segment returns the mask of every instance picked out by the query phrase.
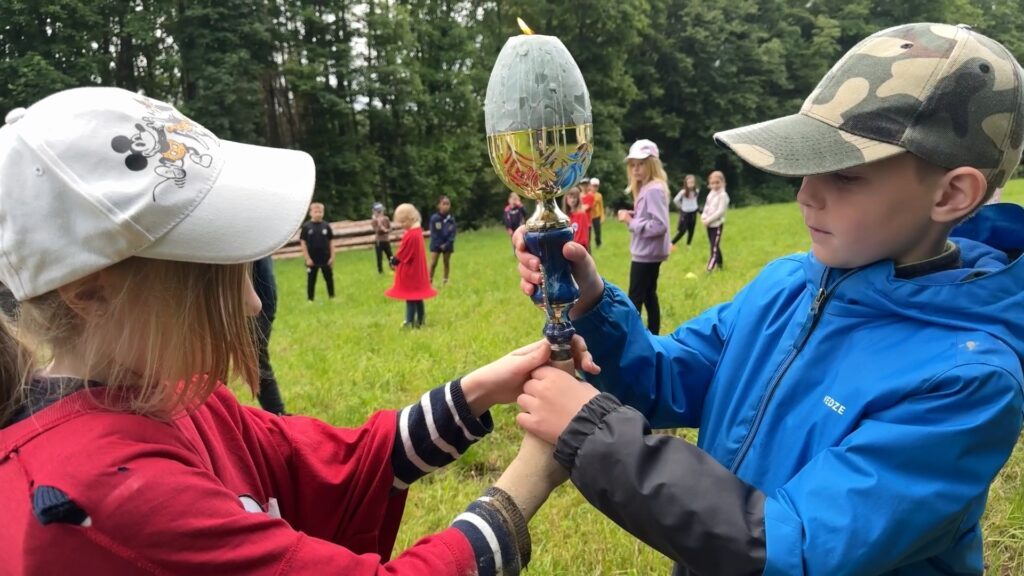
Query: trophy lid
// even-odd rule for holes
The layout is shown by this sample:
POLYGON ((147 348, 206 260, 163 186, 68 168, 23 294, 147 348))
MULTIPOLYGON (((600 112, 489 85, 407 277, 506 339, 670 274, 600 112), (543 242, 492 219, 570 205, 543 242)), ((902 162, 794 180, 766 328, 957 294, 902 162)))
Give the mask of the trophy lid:
POLYGON ((509 38, 500 52, 490 75, 484 103, 486 131, 488 135, 527 130, 574 126, 592 123, 590 96, 581 72, 571 54, 557 37, 528 33, 509 38))

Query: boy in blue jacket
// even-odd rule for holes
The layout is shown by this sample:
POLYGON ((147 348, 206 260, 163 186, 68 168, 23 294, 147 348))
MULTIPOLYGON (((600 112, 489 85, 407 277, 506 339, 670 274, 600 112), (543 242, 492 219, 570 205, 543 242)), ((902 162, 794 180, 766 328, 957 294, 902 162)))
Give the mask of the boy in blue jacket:
MULTIPOLYGON (((716 134, 715 138, 752 165, 774 174, 804 177, 796 198, 811 238, 811 251, 773 261, 731 301, 712 308, 665 337, 648 334, 625 294, 599 277, 593 261, 579 245, 566 245, 582 297, 572 313, 578 330, 601 370, 585 362, 591 385, 548 367, 537 369, 520 399, 519 425, 557 446, 555 455, 586 499, 625 529, 679 563, 675 574, 866 575, 983 574, 981 519, 989 485, 1009 457, 1022 427, 1024 340, 1024 208, 1006 204, 980 207, 1017 167, 1024 144, 1024 94, 1021 67, 1004 47, 962 25, 914 24, 883 30, 862 41, 833 67, 795 115, 716 134), (697 447, 675 437, 650 434, 650 428, 699 427, 697 447)), ((516 242, 524 291, 540 279, 537 259, 526 252, 519 231, 516 242)))

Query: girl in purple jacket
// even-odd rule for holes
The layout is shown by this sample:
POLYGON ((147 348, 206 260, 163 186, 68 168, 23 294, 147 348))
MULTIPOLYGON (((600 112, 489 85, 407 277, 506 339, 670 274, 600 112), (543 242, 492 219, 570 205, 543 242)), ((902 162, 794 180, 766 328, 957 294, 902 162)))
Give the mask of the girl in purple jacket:
POLYGON ((652 334, 658 334, 660 327, 660 307, 657 294, 657 285, 661 263, 667 259, 670 247, 669 234, 669 217, 667 176, 660 160, 658 147, 653 141, 642 139, 632 145, 627 156, 627 176, 634 203, 634 210, 619 210, 618 219, 627 225, 632 236, 630 245, 632 262, 630 272, 629 297, 639 313, 644 306, 647 311, 647 327, 652 334))

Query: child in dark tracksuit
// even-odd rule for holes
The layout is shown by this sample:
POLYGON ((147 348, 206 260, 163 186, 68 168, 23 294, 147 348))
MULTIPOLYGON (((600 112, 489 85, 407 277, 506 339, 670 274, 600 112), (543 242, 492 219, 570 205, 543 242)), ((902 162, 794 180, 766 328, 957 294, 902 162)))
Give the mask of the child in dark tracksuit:
POLYGON ((439 256, 443 255, 444 268, 443 273, 443 283, 447 284, 449 280, 450 266, 450 258, 453 251, 456 234, 456 224, 454 216, 450 213, 451 205, 448 196, 441 196, 438 202, 438 211, 432 215, 429 222, 430 234, 430 250, 431 254, 430 273, 430 281, 432 285, 439 256))

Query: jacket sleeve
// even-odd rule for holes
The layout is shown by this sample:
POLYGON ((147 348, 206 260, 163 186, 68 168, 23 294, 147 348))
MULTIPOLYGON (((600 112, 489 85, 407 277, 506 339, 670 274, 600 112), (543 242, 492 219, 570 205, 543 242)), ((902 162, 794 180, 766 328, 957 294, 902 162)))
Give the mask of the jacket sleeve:
POLYGON ((675 196, 673 199, 673 203, 678 207, 679 211, 683 211, 683 204, 684 190, 681 189, 675 196))
POLYGON ((600 511, 638 539, 698 574, 760 575, 765 565, 764 494, 739 479, 707 454, 681 438, 663 435, 652 435, 642 415, 630 408, 624 407, 611 395, 601 394, 586 404, 558 439, 554 457, 570 471, 570 478, 585 498, 600 511))
POLYGON ((584 375, 598 389, 613 394, 624 403, 640 411, 655 428, 699 427, 705 393, 713 375, 732 324, 735 311, 747 289, 742 290, 732 301, 714 307, 679 327, 670 335, 654 336, 646 329, 631 302, 621 290, 606 281, 604 294, 596 307, 573 321, 578 333, 584 338, 595 361, 603 369, 599 375, 584 375))
POLYGON ((655 237, 667 234, 669 230, 669 213, 667 197, 664 189, 660 187, 652 187, 644 195, 641 209, 636 212, 628 227, 632 234, 644 237, 655 237))

